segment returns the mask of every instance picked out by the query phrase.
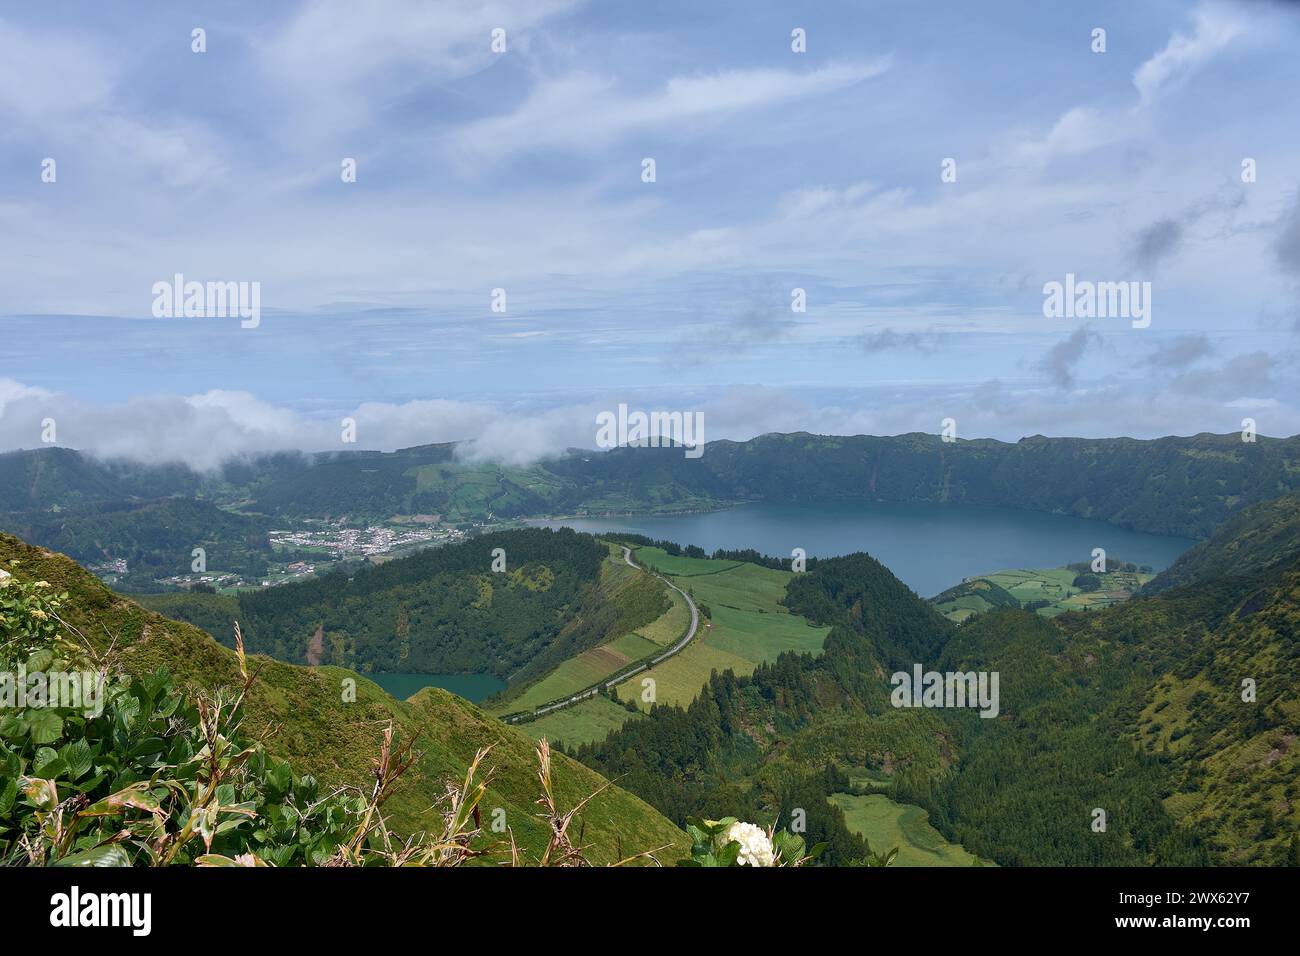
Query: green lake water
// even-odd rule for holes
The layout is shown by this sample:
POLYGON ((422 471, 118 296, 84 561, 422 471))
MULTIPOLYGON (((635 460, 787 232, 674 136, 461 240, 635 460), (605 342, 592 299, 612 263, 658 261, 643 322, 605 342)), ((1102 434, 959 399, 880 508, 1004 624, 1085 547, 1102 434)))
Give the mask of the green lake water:
POLYGON ((491 675, 430 674, 408 673, 383 673, 365 675, 392 696, 400 700, 406 699, 425 687, 431 686, 441 688, 475 703, 506 688, 506 682, 491 675))

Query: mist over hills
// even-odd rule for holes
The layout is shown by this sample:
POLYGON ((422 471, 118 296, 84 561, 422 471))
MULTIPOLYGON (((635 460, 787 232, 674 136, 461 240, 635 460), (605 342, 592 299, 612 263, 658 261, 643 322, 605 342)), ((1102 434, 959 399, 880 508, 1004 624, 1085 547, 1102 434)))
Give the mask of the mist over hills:
POLYGON ((214 472, 195 472, 181 465, 155 466, 101 461, 69 449, 51 448, 0 454, 0 510, 14 513, 70 510, 107 501, 192 496, 246 512, 282 517, 323 516, 360 518, 425 513, 471 518, 583 513, 690 510, 751 501, 794 502, 861 500, 998 505, 1098 519, 1140 531, 1200 538, 1241 508, 1300 488, 1300 437, 1244 442, 1239 434, 1137 439, 1026 438, 1012 444, 989 439, 946 441, 920 432, 890 437, 791 434, 767 434, 746 442, 710 441, 702 458, 689 459, 677 448, 623 447, 601 452, 577 451, 524 468, 461 460, 454 444, 417 446, 393 452, 343 451, 310 455, 287 453, 233 460, 214 472))

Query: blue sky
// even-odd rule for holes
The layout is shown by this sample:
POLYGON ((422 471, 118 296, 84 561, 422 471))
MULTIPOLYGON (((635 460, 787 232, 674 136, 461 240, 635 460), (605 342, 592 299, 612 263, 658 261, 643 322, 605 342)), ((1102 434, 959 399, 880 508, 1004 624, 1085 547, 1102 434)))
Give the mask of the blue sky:
POLYGON ((518 462, 594 439, 594 414, 622 402, 650 409, 703 410, 709 439, 797 429, 839 433, 933 431, 952 416, 962 437, 1233 432, 1250 415, 1265 435, 1300 433, 1295 364, 1300 296, 1299 5, 1256 0, 1204 3, 820 3, 338 2, 303 4, 74 3, 0 8, 0 447, 36 446, 44 417, 57 420, 59 445, 205 465, 236 451, 338 447, 340 416, 354 416, 363 448, 465 438, 479 454, 518 462), (180 272, 190 279, 260 282, 263 318, 255 330, 225 318, 153 318, 151 285, 180 272), (1069 273, 1097 281, 1151 281, 1152 323, 1044 318, 1042 286, 1069 273), (506 289, 507 312, 489 311, 492 289, 506 289), (357 160, 357 182, 340 181, 343 158, 357 160), (793 288, 807 290, 807 312, 790 311, 793 288), (57 182, 41 182, 44 158, 57 160, 57 182), (791 51, 793 28, 806 30, 807 53, 791 51), (206 30, 206 53, 191 52, 193 28, 206 30), (956 159, 956 182, 940 181, 943 159, 956 159), (1242 183, 1242 159, 1256 160, 1257 181, 1242 183), (641 181, 643 158, 655 159, 656 182, 641 181), (1095 27, 1106 29, 1106 52, 1091 50, 1095 27), (496 27, 506 30, 506 52, 489 48, 496 27))

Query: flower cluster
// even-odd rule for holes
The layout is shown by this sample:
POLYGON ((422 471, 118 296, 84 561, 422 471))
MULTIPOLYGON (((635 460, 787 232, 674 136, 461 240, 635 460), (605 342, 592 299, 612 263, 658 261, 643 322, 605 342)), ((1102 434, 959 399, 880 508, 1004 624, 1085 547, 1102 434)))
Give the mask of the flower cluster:
POLYGON ((775 854, 770 836, 756 825, 739 821, 732 824, 723 834, 723 843, 737 842, 740 847, 737 859, 738 865, 761 866, 775 866, 775 854))
POLYGON ((734 817, 727 817, 720 820, 706 820, 688 819, 686 828, 693 841, 691 858, 681 863, 687 866, 725 867, 739 866, 762 867, 789 866, 801 866, 815 859, 825 849, 825 844, 819 844, 806 853, 804 838, 787 831, 765 830, 754 824, 741 821, 734 817))

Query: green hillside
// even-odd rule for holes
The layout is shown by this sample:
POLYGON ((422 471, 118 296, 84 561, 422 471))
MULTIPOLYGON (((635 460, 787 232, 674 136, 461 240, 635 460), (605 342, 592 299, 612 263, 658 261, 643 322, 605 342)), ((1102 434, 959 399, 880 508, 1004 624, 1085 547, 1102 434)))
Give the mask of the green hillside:
POLYGON ((4 517, 4 528, 20 538, 69 555, 83 564, 91 565, 119 558, 127 563, 131 583, 147 587, 154 578, 190 573, 195 548, 204 548, 207 566, 213 571, 242 573, 253 577, 265 575, 271 550, 266 518, 228 512, 207 501, 181 497, 145 502, 126 501, 104 502, 79 508, 16 513, 4 517))
MULTIPOLYGON (((289 761, 297 772, 313 774, 325 784, 361 786, 369 779, 372 758, 378 754, 383 727, 392 719, 399 739, 412 740, 422 757, 402 781, 388 806, 395 825, 408 834, 439 824, 430 814, 451 780, 462 778, 478 747, 493 747, 486 764, 493 772, 482 806, 488 813, 499 806, 520 845, 536 855, 546 845, 550 828, 536 816, 537 784, 533 740, 455 696, 429 687, 405 703, 396 701, 363 677, 336 667, 307 668, 258 657, 259 674, 246 703, 246 728, 263 739, 269 755, 289 761), (345 702, 346 681, 356 681, 356 702, 345 702)), ((19 580, 45 580, 57 591, 68 591, 67 620, 100 649, 114 645, 127 672, 144 675, 165 666, 183 686, 210 689, 238 682, 236 655, 190 624, 169 620, 109 591, 97 579, 66 558, 0 534, 0 567, 11 570, 19 580)), ((581 814, 582 838, 593 862, 609 862, 623 855, 672 843, 683 852, 689 847, 684 834, 641 800, 613 786, 596 797, 581 814)), ((601 776, 560 755, 556 768, 556 787, 561 803, 571 807, 603 785, 601 776)), ((661 855, 672 860, 677 849, 661 855)))
POLYGON ((1247 576, 1283 563, 1300 555, 1300 495, 1293 494, 1250 507, 1226 520, 1208 540, 1199 543, 1180 556, 1170 568, 1160 574, 1145 587, 1146 593, 1153 593, 1186 584, 1228 576, 1247 576))
POLYGON ((919 807, 898 804, 882 794, 837 793, 831 796, 831 802, 844 812, 847 825, 866 839, 872 846, 897 847, 899 852, 895 862, 897 866, 977 866, 981 861, 961 847, 948 842, 929 824, 926 812, 919 807))
POLYGON ((945 443, 936 435, 915 433, 895 436, 825 436, 795 433, 763 435, 746 442, 712 441, 700 459, 685 459, 678 449, 626 448, 548 462, 547 469, 576 483, 577 505, 599 511, 602 505, 590 499, 642 502, 643 509, 674 500, 760 501, 798 503, 847 500, 960 502, 1075 515, 1153 533, 1202 538, 1241 508, 1300 489, 1300 436, 1243 443, 1239 434, 1170 437, 1153 440, 1028 437, 1014 443, 983 439, 945 443))
POLYGON ((1032 570, 1012 569, 970 578, 930 599, 937 609, 951 620, 958 623, 998 607, 1022 608, 1048 617, 1074 610, 1094 610, 1128 601, 1153 575, 1136 571, 1110 570, 1093 574, 1084 566, 1032 570))
POLYGON ((1241 509, 1300 489, 1300 436, 1243 443, 1239 434, 1168 437, 1154 440, 1028 437, 1012 443, 983 439, 945 443, 938 436, 916 433, 893 436, 824 436, 795 433, 763 435, 746 442, 711 441, 704 456, 688 460, 678 448, 631 447, 561 455, 528 467, 511 467, 459 459, 455 445, 426 445, 385 453, 366 451, 268 455, 230 462, 215 473, 197 474, 181 466, 150 466, 103 462, 67 449, 49 448, 0 454, 0 512, 40 512, 110 501, 155 499, 176 495, 200 498, 285 522, 304 517, 381 521, 398 514, 437 514, 455 522, 553 514, 677 511, 752 501, 803 503, 823 501, 961 502, 1075 515, 1153 533, 1203 538, 1241 509))
POLYGON ((792 573, 736 561, 704 559, 670 555, 658 548, 642 547, 635 551, 636 560, 666 575, 671 582, 688 591, 707 616, 700 635, 684 651, 617 686, 619 698, 650 710, 642 692, 646 676, 655 680, 655 700, 659 703, 685 706, 693 701, 714 671, 748 675, 760 663, 775 661, 782 652, 820 654, 827 632, 788 612, 781 602, 792 573))
MULTIPOLYGON (((677 654, 614 686, 612 698, 602 695, 550 713, 522 725, 531 736, 545 735, 570 745, 596 742, 657 703, 685 706, 696 698, 713 673, 750 674, 758 664, 774 661, 784 652, 820 654, 827 631, 789 613, 782 603, 791 572, 736 560, 697 558, 669 552, 660 547, 640 545, 634 551, 636 562, 690 593, 701 610, 700 627, 694 640, 677 654)), ((690 615, 685 599, 674 590, 664 589, 671 604, 657 619, 567 661, 521 695, 498 708, 501 712, 531 708, 582 690, 679 641, 689 625, 690 615)), ((620 546, 611 545, 612 564, 642 580, 655 581, 654 575, 632 569, 622 560, 620 546)))
POLYGON ((656 619, 668 605, 656 582, 610 571, 608 546, 585 534, 534 528, 494 533, 360 569, 350 576, 342 571, 240 595, 165 594, 141 598, 150 607, 196 624, 227 644, 223 620, 235 615, 247 625, 249 649, 294 663, 335 664, 364 672, 489 673, 523 687, 575 655, 656 619), (504 570, 492 571, 496 549, 503 552, 504 570))

